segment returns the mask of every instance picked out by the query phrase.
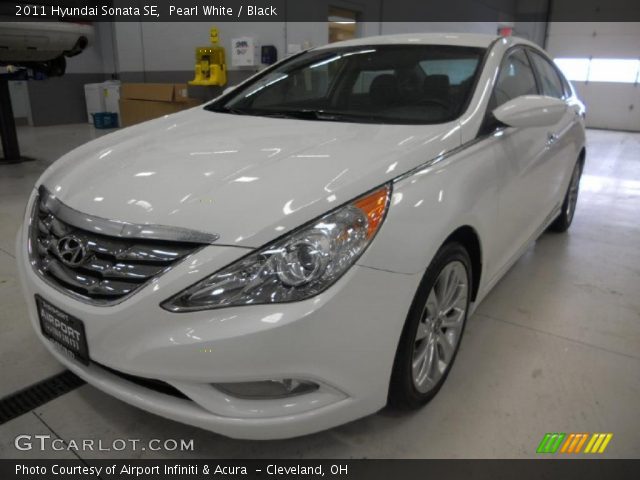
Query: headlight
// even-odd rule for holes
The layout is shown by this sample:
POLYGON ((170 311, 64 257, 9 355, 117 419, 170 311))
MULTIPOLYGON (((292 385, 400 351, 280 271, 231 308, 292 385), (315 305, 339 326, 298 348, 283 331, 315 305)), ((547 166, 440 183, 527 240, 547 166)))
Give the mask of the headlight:
POLYGON ((237 261, 164 302, 161 307, 174 312, 195 311, 229 306, 279 303, 303 300, 322 292, 340 278, 355 262, 373 239, 383 220, 388 207, 392 187, 388 184, 351 202, 292 232, 272 244, 237 261))

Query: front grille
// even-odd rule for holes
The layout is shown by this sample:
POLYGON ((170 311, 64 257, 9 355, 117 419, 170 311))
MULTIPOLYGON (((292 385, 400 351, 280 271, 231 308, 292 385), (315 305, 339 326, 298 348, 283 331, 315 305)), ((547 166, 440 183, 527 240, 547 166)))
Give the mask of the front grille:
POLYGON ((100 234, 77 226, 96 221, 96 217, 84 216, 73 210, 73 225, 69 221, 69 208, 61 215, 59 201, 53 209, 48 194, 41 191, 35 202, 30 231, 30 256, 35 269, 45 280, 65 293, 95 304, 106 304, 115 303, 129 296, 155 277, 165 272, 182 259, 203 245, 195 243, 118 237, 100 234))

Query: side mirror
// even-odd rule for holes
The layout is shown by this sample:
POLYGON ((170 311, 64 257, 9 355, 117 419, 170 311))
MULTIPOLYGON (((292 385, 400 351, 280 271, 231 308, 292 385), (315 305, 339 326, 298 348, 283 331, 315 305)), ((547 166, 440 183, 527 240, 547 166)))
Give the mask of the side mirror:
POLYGON ((235 86, 228 86, 230 87, 226 87, 223 91, 222 94, 225 95, 229 93, 235 89, 237 87, 235 86))
POLYGON ((532 95, 518 97, 507 102, 497 108, 492 112, 495 118, 502 123, 508 126, 515 127, 535 127, 550 126, 558 123, 566 112, 568 107, 563 100, 545 96, 532 95))

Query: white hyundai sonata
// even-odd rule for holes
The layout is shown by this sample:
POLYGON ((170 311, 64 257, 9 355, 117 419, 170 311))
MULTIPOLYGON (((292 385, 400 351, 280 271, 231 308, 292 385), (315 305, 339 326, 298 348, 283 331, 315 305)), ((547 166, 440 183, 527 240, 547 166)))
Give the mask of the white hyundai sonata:
POLYGON ((29 200, 24 226, 17 239, 19 270, 31 320, 38 335, 59 361, 95 387, 150 412, 233 437, 262 439, 290 437, 318 431, 373 413, 389 403, 406 408, 418 408, 437 393, 451 370, 469 314, 534 239, 548 228, 564 232, 572 222, 585 155, 584 106, 545 52, 525 40, 476 35, 416 34, 359 39, 312 49, 272 66, 206 105, 125 129, 83 145, 54 163, 41 177, 29 200))

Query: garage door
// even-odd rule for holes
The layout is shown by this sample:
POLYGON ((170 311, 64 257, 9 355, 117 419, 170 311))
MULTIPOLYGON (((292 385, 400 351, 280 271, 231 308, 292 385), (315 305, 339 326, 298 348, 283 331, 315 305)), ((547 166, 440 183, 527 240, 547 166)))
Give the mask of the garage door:
POLYGON ((587 106, 587 127, 635 131, 640 131, 640 22, 550 22, 548 32, 547 49, 573 84, 581 98, 587 106))

